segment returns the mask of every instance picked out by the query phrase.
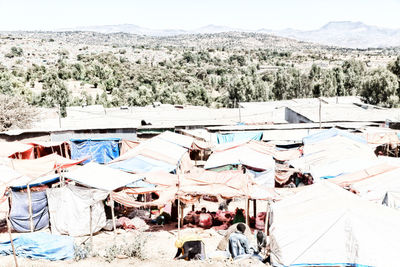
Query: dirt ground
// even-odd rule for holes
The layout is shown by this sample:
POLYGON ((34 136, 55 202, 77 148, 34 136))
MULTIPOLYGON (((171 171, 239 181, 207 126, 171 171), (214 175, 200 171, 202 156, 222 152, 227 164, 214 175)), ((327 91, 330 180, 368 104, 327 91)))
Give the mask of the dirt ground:
MULTIPOLYGON (((177 238, 178 232, 174 224, 163 226, 155 226, 144 232, 136 230, 129 230, 117 229, 117 236, 112 232, 101 231, 93 236, 93 252, 98 255, 78 261, 73 260, 52 262, 53 261, 27 259, 19 257, 17 258, 19 266, 39 267, 76 266, 86 267, 91 266, 141 266, 145 267, 162 266, 197 266, 201 267, 210 266, 267 266, 256 259, 249 259, 235 262, 230 259, 215 258, 203 261, 189 262, 182 260, 173 260, 176 250, 174 243, 177 238), (146 240, 143 251, 143 255, 145 259, 130 258, 122 259, 117 258, 110 262, 106 261, 107 252, 113 244, 120 245, 128 245, 134 243, 138 236, 146 240)), ((194 233, 202 237, 205 245, 207 255, 211 255, 216 249, 218 244, 223 237, 223 232, 216 231, 212 229, 205 230, 200 228, 186 228, 181 230, 182 235, 194 233)), ((207 202, 203 201, 196 205, 196 210, 205 207, 210 211, 214 211, 218 208, 218 203, 207 202)), ((7 266, 15 266, 13 256, 0 256, 0 267, 7 266)), ((230 203, 229 210, 233 210, 237 207, 244 207, 244 201, 238 201, 230 203)), ((9 237, 8 233, 0 233, 0 241, 8 241, 9 237)), ((88 239, 88 237, 75 238, 75 244, 79 244, 88 239)), ((263 205, 257 203, 258 211, 264 210, 263 205)), ((13 238, 21 234, 13 233, 13 238)), ((186 207, 185 212, 189 211, 190 207, 186 207)))

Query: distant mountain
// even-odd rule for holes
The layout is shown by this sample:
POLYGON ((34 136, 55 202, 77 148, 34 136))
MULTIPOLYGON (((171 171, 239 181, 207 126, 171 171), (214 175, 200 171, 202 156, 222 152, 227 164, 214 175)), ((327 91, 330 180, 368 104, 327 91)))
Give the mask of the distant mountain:
POLYGON ((319 29, 310 31, 303 31, 291 29, 287 29, 279 31, 268 31, 268 33, 290 38, 292 38, 303 41, 313 42, 321 44, 329 45, 352 48, 386 47, 396 46, 400 46, 400 29, 391 29, 367 25, 361 22, 341 21, 336 22, 330 22, 319 29))
POLYGON ((319 29, 308 31, 303 31, 294 29, 274 30, 267 29, 251 30, 247 30, 217 25, 209 25, 192 30, 170 29, 150 29, 131 24, 111 25, 95 26, 79 27, 72 29, 61 29, 64 31, 90 31, 104 33, 114 33, 119 32, 152 36, 172 36, 184 34, 209 34, 227 32, 250 32, 270 34, 296 39, 302 41, 312 42, 325 45, 353 48, 385 47, 400 46, 400 29, 391 29, 367 25, 361 22, 341 21, 328 23, 319 29))

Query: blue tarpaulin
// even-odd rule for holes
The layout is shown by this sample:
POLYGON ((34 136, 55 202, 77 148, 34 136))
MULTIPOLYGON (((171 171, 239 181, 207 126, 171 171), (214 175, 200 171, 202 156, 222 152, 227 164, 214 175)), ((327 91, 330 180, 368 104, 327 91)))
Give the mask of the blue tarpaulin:
MULTIPOLYGON (((59 260, 63 260, 72 259, 74 256, 74 245, 73 238, 68 236, 64 236, 52 235, 48 233, 42 232, 35 233, 29 233, 21 235, 13 239, 16 255, 22 257, 36 259, 59 260)), ((0 255, 6 256, 7 255, 12 255, 13 253, 10 241, 0 243, 0 255)))
MULTIPOLYGON (((28 194, 25 192, 16 192, 12 191, 12 202, 10 214, 10 221, 13 229, 18 232, 30 232, 30 217, 28 201, 28 194)), ((46 191, 40 191, 38 192, 31 192, 32 208, 34 230, 39 230, 45 228, 49 226, 49 216, 48 209, 46 191)))
POLYGON ((311 144, 319 142, 336 136, 341 136, 346 137, 354 141, 356 141, 362 143, 367 144, 367 140, 364 138, 350 133, 346 131, 340 130, 336 128, 330 128, 332 129, 325 130, 308 136, 303 138, 303 142, 306 146, 306 144, 311 144))
POLYGON ((239 132, 237 133, 221 134, 217 134, 217 142, 218 144, 222 144, 231 142, 247 140, 256 140, 260 141, 261 140, 263 136, 263 132, 239 132))
POLYGON ((70 139, 71 151, 71 159, 81 159, 86 157, 89 159, 83 162, 85 164, 92 161, 103 164, 111 161, 119 156, 119 143, 120 139, 116 138, 110 138, 106 139, 70 139))
POLYGON ((138 173, 144 173, 152 171, 158 171, 162 170, 163 171, 170 172, 176 169, 176 166, 174 165, 169 164, 165 162, 138 155, 139 156, 125 160, 110 164, 109 167, 122 170, 127 172, 138 173))

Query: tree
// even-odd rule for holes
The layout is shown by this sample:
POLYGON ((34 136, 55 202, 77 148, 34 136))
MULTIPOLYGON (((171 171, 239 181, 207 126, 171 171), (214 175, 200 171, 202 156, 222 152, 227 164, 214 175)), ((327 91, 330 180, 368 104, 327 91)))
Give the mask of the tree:
POLYGON ((22 128, 26 129, 35 121, 38 114, 38 111, 34 108, 26 103, 22 98, 5 95, 0 94, 0 131, 3 131, 14 128, 22 128))
POLYGON ((365 80, 362 85, 361 95, 363 98, 363 100, 370 104, 378 105, 388 107, 393 107, 397 106, 399 102, 399 98, 397 92, 398 83, 397 82, 397 77, 392 73, 386 69, 382 68, 378 68, 373 70, 369 72, 365 80))
POLYGON ((67 115, 66 108, 69 102, 70 94, 65 84, 62 80, 58 78, 58 74, 54 71, 46 74, 44 78, 43 88, 43 92, 41 94, 41 100, 40 104, 47 107, 60 107, 61 113, 61 117, 66 117, 67 115))

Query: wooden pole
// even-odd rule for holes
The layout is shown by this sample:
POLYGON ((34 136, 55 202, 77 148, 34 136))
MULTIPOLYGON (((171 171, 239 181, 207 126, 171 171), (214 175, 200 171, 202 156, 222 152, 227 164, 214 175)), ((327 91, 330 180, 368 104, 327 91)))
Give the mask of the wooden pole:
POLYGON ((9 211, 12 201, 12 194, 10 194, 9 197, 9 208, 6 213, 6 218, 7 228, 10 240, 10 241, 12 248, 13 254, 15 265, 17 267, 18 267, 17 256, 16 258, 16 253, 12 237, 11 230, 11 225, 9 219, 9 211))
POLYGON ((112 197, 111 192, 110 193, 110 202, 111 206, 112 220, 113 224, 114 236, 114 240, 116 236, 117 235, 116 230, 115 214, 114 213, 114 201, 112 197))
POLYGON ((30 186, 31 185, 27 184, 28 201, 29 216, 30 220, 30 229, 32 233, 34 230, 33 218, 32 205, 31 193, 30 186))
POLYGON ((249 227, 250 223, 249 216, 249 203, 250 201, 248 197, 246 199, 246 208, 245 206, 246 212, 245 211, 246 215, 246 223, 249 227))
POLYGON ((320 98, 319 101, 319 129, 323 128, 321 126, 321 115, 322 103, 320 102, 322 102, 320 98))
POLYGON ((13 241, 11 232, 11 228, 9 220, 9 211, 7 211, 6 216, 7 228, 9 236, 12 249, 13 253, 14 263, 15 261, 15 266, 18 267, 17 256, 16 258, 16 253, 13 241))
POLYGON ((93 235, 92 220, 92 205, 90 205, 90 237, 91 247, 91 251, 93 251, 93 235))
POLYGON ((253 202, 253 210, 254 218, 258 217, 257 216, 257 212, 256 199, 254 199, 253 202))
POLYGON ((265 235, 268 236, 269 236, 269 215, 270 207, 270 203, 268 200, 267 205, 266 212, 265 227, 264 232, 265 230, 265 235))

